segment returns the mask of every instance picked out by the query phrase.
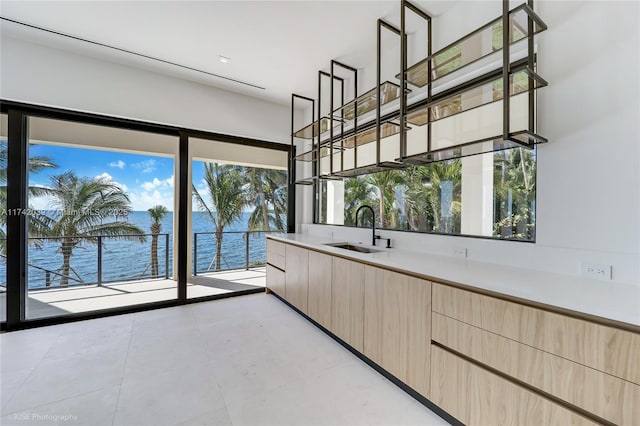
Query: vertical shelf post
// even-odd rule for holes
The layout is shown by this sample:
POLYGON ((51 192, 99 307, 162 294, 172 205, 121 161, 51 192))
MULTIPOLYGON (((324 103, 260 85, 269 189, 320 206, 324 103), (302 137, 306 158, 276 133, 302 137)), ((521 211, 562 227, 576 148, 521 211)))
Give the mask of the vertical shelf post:
POLYGON ((510 27, 509 22, 510 18, 509 11, 509 0, 502 0, 502 34, 503 64, 502 68, 503 90, 503 140, 508 140, 510 131, 510 89, 509 85, 510 63, 510 27))
MULTIPOLYGON (((382 50, 381 45, 382 27, 399 36, 402 34, 400 30, 380 18, 377 23, 377 52, 376 75, 376 161, 375 165, 379 167, 380 163, 381 127, 381 56, 382 50)), ((405 92, 406 80, 402 85, 402 79, 405 78, 403 71, 401 74, 401 84, 400 88, 401 92, 400 116, 401 128, 404 128, 402 121, 404 120, 402 99, 404 98, 405 102, 404 108, 406 111, 406 97, 402 97, 405 92)), ((401 130, 400 137, 400 143, 401 147, 400 152, 402 155, 402 149, 403 139, 401 130)))

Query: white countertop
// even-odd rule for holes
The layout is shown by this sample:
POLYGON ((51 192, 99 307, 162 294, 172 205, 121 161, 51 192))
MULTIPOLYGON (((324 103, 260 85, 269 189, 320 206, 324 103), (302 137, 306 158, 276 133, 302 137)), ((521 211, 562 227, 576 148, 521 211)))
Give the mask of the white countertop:
MULTIPOLYGON (((325 245, 342 241, 301 234, 283 234, 278 236, 272 235, 268 237, 286 242, 294 242, 298 245, 357 260, 365 261, 372 264, 419 274, 431 280, 456 283, 519 298, 601 317, 634 325, 640 326, 640 286, 629 284, 564 275, 496 264, 473 261, 460 258, 432 255, 393 248, 374 247, 381 252, 371 253, 361 253, 325 245)), ((384 245, 382 240, 379 244, 384 245)))

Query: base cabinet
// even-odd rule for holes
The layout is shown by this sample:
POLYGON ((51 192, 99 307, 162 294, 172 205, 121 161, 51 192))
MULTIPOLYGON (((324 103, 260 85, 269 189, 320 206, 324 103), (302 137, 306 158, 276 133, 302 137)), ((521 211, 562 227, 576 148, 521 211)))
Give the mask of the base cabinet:
POLYGON ((331 329, 332 283, 332 256, 314 251, 309 251, 309 273, 308 296, 308 315, 314 320, 327 329, 331 329))
POLYGON ((558 404, 447 351, 433 344, 431 352, 431 401, 465 424, 472 425, 595 425, 596 423, 558 404))
POLYGON ((429 395, 429 384, 431 329, 431 282, 377 267, 365 266, 364 330, 364 354, 392 374, 426 397, 429 395))
POLYGON ((266 286, 272 291, 281 297, 285 297, 285 272, 267 263, 266 270, 266 286))
POLYGON ((285 274, 286 287, 285 296, 286 300, 304 313, 308 313, 308 280, 309 250, 291 245, 286 245, 285 274))
POLYGON ((629 329, 601 324, 598 320, 584 319, 532 306, 525 301, 502 298, 473 290, 435 282, 291 244, 272 241, 267 250, 267 287, 359 352, 404 383, 465 424, 494 425, 586 425, 601 423, 640 425, 640 343, 640 334, 629 329))
POLYGON ((331 325, 330 330, 341 339, 359 351, 363 353, 364 311, 364 264, 336 257, 332 258, 331 325))

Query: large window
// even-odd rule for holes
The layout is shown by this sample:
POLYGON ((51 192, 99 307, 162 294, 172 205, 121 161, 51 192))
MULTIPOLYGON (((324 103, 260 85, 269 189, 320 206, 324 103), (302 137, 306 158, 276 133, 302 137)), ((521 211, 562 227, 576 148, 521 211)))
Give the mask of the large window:
POLYGON ((376 226, 384 229, 447 234, 479 236, 528 241, 535 241, 536 150, 513 149, 504 151, 411 167, 404 170, 391 170, 345 179, 341 181, 325 180, 321 182, 319 199, 320 223, 355 226, 355 211, 362 205, 372 206, 376 213, 376 226))

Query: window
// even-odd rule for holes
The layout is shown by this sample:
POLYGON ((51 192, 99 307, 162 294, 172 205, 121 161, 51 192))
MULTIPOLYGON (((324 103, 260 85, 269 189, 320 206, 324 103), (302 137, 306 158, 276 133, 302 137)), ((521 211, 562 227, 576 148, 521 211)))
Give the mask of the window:
POLYGON ((376 213, 376 226, 384 229, 445 234, 478 236, 527 241, 535 241, 536 152, 519 148, 412 167, 402 170, 389 170, 378 173, 349 178, 342 181, 324 180, 320 184, 319 211, 320 223, 355 226, 355 211, 362 205, 371 205, 376 213))

